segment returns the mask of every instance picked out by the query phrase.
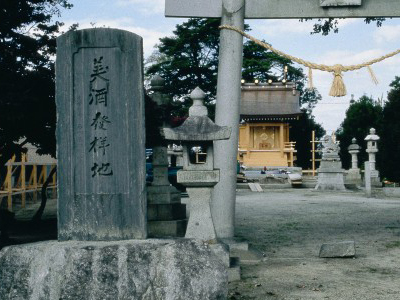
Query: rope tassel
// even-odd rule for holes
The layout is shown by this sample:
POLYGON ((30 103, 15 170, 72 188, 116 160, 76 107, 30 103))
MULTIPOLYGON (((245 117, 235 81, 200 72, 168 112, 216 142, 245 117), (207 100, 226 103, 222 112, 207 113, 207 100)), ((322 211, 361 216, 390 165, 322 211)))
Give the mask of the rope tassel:
POLYGON ((346 87, 343 81, 342 74, 341 72, 336 72, 335 70, 334 74, 334 78, 329 95, 335 97, 341 97, 346 95, 347 94, 346 87))

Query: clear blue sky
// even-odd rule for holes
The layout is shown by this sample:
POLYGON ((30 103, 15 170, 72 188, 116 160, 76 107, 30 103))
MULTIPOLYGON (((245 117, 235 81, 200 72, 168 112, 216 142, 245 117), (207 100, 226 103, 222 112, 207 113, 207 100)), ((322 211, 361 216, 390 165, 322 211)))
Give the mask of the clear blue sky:
MULTIPOLYGON (((339 33, 326 36, 316 35, 311 35, 313 21, 302 22, 295 20, 247 20, 252 29, 251 34, 270 43, 276 48, 293 55, 316 63, 333 64, 339 63, 344 65, 357 64, 377 57, 400 48, 400 19, 387 20, 382 27, 378 28, 374 24, 367 25, 360 19, 340 20, 339 33)), ((74 7, 70 10, 63 12, 61 20, 67 24, 79 23, 81 28, 88 28, 92 27, 91 23, 102 26, 125 29, 143 36, 145 56, 149 56, 160 37, 170 36, 176 24, 182 23, 185 19, 169 18, 164 18, 164 0, 70 0, 74 7)), ((375 65, 373 69, 379 81, 377 87, 373 84, 366 69, 343 74, 349 96, 341 98, 334 98, 328 96, 332 78, 331 74, 314 71, 314 85, 322 93, 323 99, 314 111, 317 121, 323 124, 324 128, 329 132, 338 128, 343 119, 350 100, 350 94, 354 94, 356 99, 365 94, 376 98, 386 98, 390 83, 396 76, 400 76, 400 55, 375 65)))

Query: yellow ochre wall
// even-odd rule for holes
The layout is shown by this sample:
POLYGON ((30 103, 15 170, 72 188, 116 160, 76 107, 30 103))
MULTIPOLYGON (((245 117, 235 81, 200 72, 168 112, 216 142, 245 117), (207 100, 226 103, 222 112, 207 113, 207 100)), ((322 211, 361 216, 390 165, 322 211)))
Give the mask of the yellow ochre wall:
POLYGON ((294 146, 289 144, 289 123, 248 123, 239 126, 239 143, 238 160, 247 167, 261 167, 265 166, 270 167, 282 167, 293 166, 293 160, 295 160, 295 151, 294 146))

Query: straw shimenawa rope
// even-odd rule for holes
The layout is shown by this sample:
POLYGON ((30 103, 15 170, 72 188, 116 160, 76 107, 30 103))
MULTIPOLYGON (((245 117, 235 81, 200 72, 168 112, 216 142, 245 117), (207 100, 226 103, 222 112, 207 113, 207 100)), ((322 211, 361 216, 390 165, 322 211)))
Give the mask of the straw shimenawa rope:
POLYGON ((336 97, 341 97, 346 95, 346 89, 345 85, 343 81, 343 72, 358 70, 362 68, 367 67, 368 70, 374 83, 377 85, 378 81, 370 66, 385 59, 392 57, 400 53, 400 49, 375 59, 357 65, 345 66, 338 64, 331 66, 320 64, 313 63, 290 55, 278 50, 274 48, 270 45, 259 40, 246 33, 242 30, 233 26, 223 25, 218 28, 232 30, 237 32, 259 45, 279 55, 289 59, 305 66, 309 68, 309 87, 312 88, 313 86, 312 73, 312 69, 316 69, 333 73, 334 77, 331 89, 329 95, 336 97))

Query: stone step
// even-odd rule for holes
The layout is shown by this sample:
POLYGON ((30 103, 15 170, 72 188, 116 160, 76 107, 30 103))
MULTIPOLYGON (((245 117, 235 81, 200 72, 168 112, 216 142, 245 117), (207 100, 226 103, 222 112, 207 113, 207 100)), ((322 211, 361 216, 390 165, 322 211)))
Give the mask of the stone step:
POLYGON ((224 244, 228 245, 231 257, 238 257, 241 264, 254 264, 258 263, 262 261, 264 257, 261 251, 252 246, 246 241, 239 238, 233 237, 235 238, 226 238, 221 240, 224 244))
POLYGON ((162 221, 148 221, 148 237, 151 238, 155 238, 176 237, 184 237, 185 235, 187 224, 187 219, 182 219, 184 220, 162 221))
POLYGON ((228 269, 228 282, 240 281, 241 279, 241 278, 240 257, 230 257, 230 266, 228 269))
POLYGON ((240 264, 244 265, 255 264, 262 262, 264 258, 263 254, 257 249, 251 246, 249 246, 248 250, 235 249, 231 250, 230 255, 233 257, 239 257, 240 259, 240 264))
POLYGON ((210 248, 219 259, 224 265, 227 269, 228 275, 228 281, 230 282, 234 281, 238 281, 241 279, 240 258, 238 257, 234 257, 230 256, 230 251, 229 246, 225 243, 216 243, 218 244, 213 244, 209 245, 210 248))
POLYGON ((247 251, 248 249, 248 242, 239 238, 234 237, 232 238, 225 238, 221 239, 221 242, 229 246, 229 250, 231 251, 236 250, 242 250, 247 251))
POLYGON ((148 221, 169 221, 186 219, 186 205, 181 203, 173 203, 171 204, 148 204, 148 221))
POLYGON ((239 266, 240 266, 240 262, 241 262, 239 257, 230 257, 229 260, 229 267, 232 268, 239 266))

